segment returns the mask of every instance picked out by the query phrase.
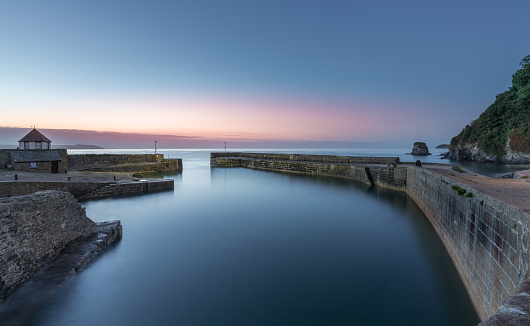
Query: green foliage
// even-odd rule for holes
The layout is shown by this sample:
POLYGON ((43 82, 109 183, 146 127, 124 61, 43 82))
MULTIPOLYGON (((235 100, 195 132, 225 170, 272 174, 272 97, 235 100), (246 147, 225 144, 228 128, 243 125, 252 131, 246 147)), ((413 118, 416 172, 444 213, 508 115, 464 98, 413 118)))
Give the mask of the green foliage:
POLYGON ((452 169, 453 170, 460 173, 465 173, 465 171, 461 168, 457 166, 453 166, 452 169))
POLYGON ((416 142, 415 141, 414 146, 416 146, 420 149, 424 149, 427 150, 428 148, 425 142, 416 142))
POLYGON ((451 140, 450 149, 455 149, 460 145, 477 143, 478 147, 486 153, 501 156, 506 154, 505 148, 508 138, 510 139, 510 146, 513 150, 530 153, 530 54, 520 62, 520 68, 512 77, 512 86, 506 91, 497 95, 496 100, 480 115, 478 119, 473 121, 464 127, 460 134, 456 136, 451 140))
POLYGON ((464 189, 456 185, 454 185, 453 184, 452 189, 456 191, 459 196, 463 196, 467 191, 464 189))
POLYGON ((474 194, 470 192, 469 192, 464 196, 468 198, 473 198, 474 196, 474 194))
POLYGON ((530 133, 526 132, 520 128, 516 128, 512 130, 509 132, 508 137, 510 140, 510 148, 515 151, 527 153, 530 153, 530 133))

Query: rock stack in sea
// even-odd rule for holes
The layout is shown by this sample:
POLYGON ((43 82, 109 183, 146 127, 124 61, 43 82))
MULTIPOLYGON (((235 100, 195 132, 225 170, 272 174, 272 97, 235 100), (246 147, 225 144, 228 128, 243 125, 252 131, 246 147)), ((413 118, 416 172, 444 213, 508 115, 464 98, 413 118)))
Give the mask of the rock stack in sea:
POLYGON ((408 154, 415 155, 431 155, 431 154, 428 149, 427 145, 423 142, 415 142, 413 146, 412 152, 408 154))

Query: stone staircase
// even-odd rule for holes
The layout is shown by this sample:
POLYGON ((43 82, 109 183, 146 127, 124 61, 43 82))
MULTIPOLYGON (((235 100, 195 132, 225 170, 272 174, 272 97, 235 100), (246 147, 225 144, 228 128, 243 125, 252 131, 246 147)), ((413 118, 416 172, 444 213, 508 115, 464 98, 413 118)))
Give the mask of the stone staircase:
POLYGON ((365 167, 366 177, 367 175, 368 181, 369 181, 371 185, 375 185, 374 179, 371 172, 369 167, 365 167))

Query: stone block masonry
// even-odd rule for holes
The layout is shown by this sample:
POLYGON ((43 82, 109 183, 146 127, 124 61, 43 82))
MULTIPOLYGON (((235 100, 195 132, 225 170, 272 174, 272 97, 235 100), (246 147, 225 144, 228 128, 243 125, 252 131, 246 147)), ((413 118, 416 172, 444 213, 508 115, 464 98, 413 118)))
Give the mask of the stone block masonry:
POLYGON ((407 192, 423 211, 437 232, 451 257, 460 275, 481 320, 485 320, 483 326, 518 325, 530 325, 530 217, 527 212, 467 185, 424 168, 405 164, 393 165, 400 162, 391 158, 354 158, 350 157, 284 154, 237 153, 211 153, 211 167, 243 167, 267 170, 341 177, 407 192))
POLYGON ((141 173, 148 172, 182 171, 182 159, 166 159, 160 162, 134 163, 122 164, 110 166, 93 168, 87 169, 84 171, 99 172, 137 172, 141 173))
POLYGON ((92 181, 19 181, 0 181, 0 198, 33 194, 35 192, 45 190, 56 190, 69 192, 77 199, 98 199, 116 196, 125 195, 143 194, 157 191, 174 190, 174 179, 146 179, 139 181, 108 181, 104 182, 92 181))
POLYGON ((222 152, 220 153, 211 153, 211 166, 216 166, 217 162, 223 162, 223 158, 235 159, 236 158, 259 159, 263 160, 286 161, 295 161, 316 163, 318 162, 322 163, 357 164, 378 164, 399 163, 399 157, 368 157, 346 156, 317 155, 295 154, 258 153, 222 152))
POLYGON ((77 155, 68 155, 68 165, 70 170, 81 170, 125 164, 143 163, 150 162, 162 162, 164 159, 163 154, 79 154, 77 155))
POLYGON ((422 168, 409 167, 407 173, 407 192, 421 208, 436 230, 453 260, 479 315, 483 320, 497 312, 504 300, 518 293, 520 287, 526 279, 530 261, 529 248, 530 226, 530 216, 524 211, 455 181, 422 168))
POLYGON ((182 159, 164 159, 163 154, 78 154, 78 155, 68 155, 68 165, 71 170, 80 170, 96 172, 154 172, 179 171, 183 170, 182 159))
POLYGON ((56 191, 43 191, 30 195, 0 199, 0 301, 37 272, 42 267, 53 260, 68 243, 79 237, 90 235, 91 230, 96 226, 94 222, 87 218, 85 211, 70 193, 56 191))
POLYGON ((270 170, 284 172, 311 174, 339 177, 352 179, 369 184, 377 184, 392 188, 403 189, 406 185, 406 170, 405 166, 396 166, 400 159, 397 157, 363 157, 286 154, 252 153, 211 153, 211 159, 210 163, 212 167, 242 167, 265 170, 270 170))

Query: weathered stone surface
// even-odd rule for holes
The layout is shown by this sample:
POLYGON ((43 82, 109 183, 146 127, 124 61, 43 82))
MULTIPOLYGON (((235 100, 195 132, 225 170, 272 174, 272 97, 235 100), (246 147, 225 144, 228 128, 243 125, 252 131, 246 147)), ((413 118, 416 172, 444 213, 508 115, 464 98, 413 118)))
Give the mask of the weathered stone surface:
POLYGON ((164 159, 163 154, 81 154, 77 155, 68 155, 68 165, 71 170, 76 170, 94 168, 111 166, 115 165, 136 163, 157 162, 162 162, 164 159))
POLYGON ((67 244, 78 237, 87 236, 95 225, 93 221, 87 218, 84 210, 70 193, 55 191, 43 191, 30 195, 0 199, 0 282, 1 286, 0 293, 0 300, 2 300, 16 288, 37 272, 42 267, 53 260, 67 244))
POLYGON ((79 237, 67 244, 65 248, 59 254, 56 259, 41 269, 17 291, 10 296, 5 302, 0 305, 0 319, 3 325, 25 325, 31 320, 32 314, 36 311, 71 277, 78 271, 97 257, 103 249, 104 249, 122 237, 122 227, 120 221, 98 222, 87 237, 79 237))
POLYGON ((412 152, 408 154, 415 155, 423 156, 426 155, 431 155, 431 154, 428 149, 427 145, 423 142, 415 142, 413 146, 412 152))
POLYGON ((475 142, 471 144, 467 144, 459 145, 458 147, 450 149, 447 158, 454 160, 463 161, 470 161, 486 163, 493 163, 516 164, 530 164, 530 154, 512 151, 508 144, 506 147, 506 154, 502 156, 497 156, 492 154, 488 154, 481 150, 475 142))
POLYGON ((7 197, 27 195, 32 194, 38 191, 51 190, 55 190, 69 192, 77 198, 111 184, 111 182, 88 182, 84 181, 80 182, 69 181, 71 182, 63 181, 22 181, 0 181, 0 197, 7 197))
POLYGON ((311 174, 339 177, 353 179, 370 184, 383 184, 388 187, 400 188, 404 188, 406 184, 406 170, 404 166, 393 167, 400 159, 396 157, 361 157, 333 156, 290 154, 246 153, 211 153, 211 167, 245 167, 255 169, 311 174), (372 180, 370 180, 364 165, 369 163, 378 164, 378 166, 370 166, 369 170, 372 180))
MULTIPOLYGON (((409 167, 407 173, 407 191, 425 213, 435 228, 451 256, 477 310, 482 320, 495 314, 504 300, 518 293, 518 288, 524 274, 530 266, 528 241, 524 240, 528 233, 528 229, 524 228, 529 218, 528 214, 512 206, 458 182, 421 168, 409 167), (458 188, 464 189, 469 196, 458 195, 458 188)), ((530 296, 516 299, 530 299, 530 296)))
POLYGON ((8 197, 32 194, 38 191, 49 190, 56 190, 70 192, 77 199, 88 199, 103 198, 128 194, 139 194, 157 191, 174 189, 174 179, 150 179, 140 182, 135 181, 91 182, 83 181, 79 182, 69 181, 12 181, 13 182, 0 181, 0 197, 8 197))
POLYGON ((313 162, 329 163, 372 164, 378 164, 399 163, 399 157, 370 157, 348 156, 317 155, 297 154, 260 153, 227 152, 222 152, 218 153, 211 153, 211 160, 210 162, 212 167, 216 166, 216 162, 222 162, 219 166, 225 166, 226 163, 235 164, 238 158, 257 159, 267 160, 284 161, 313 162), (224 158, 229 158, 230 162, 221 160, 224 158))
POLYGON ((31 150, 7 149, 0 149, 0 169, 13 169, 17 171, 33 172, 48 173, 52 173, 52 160, 57 164, 57 172, 62 174, 68 172, 68 159, 67 161, 68 154, 66 149, 40 150, 33 149, 31 150), (30 163, 35 161, 37 164, 36 168, 31 168, 30 163))
POLYGON ((111 166, 99 167, 84 169, 85 171, 100 172, 157 172, 174 171, 178 171, 182 170, 182 159, 170 159, 159 162, 135 163, 131 163, 115 165, 111 166))
POLYGON ((519 314, 499 313, 487 319, 487 320, 480 324, 480 326, 526 326, 530 325, 530 317, 527 315, 519 314))

